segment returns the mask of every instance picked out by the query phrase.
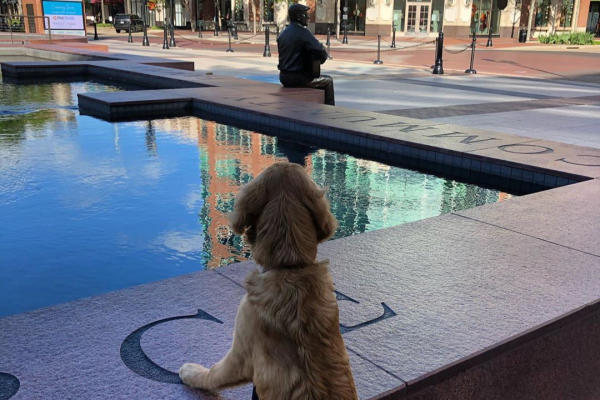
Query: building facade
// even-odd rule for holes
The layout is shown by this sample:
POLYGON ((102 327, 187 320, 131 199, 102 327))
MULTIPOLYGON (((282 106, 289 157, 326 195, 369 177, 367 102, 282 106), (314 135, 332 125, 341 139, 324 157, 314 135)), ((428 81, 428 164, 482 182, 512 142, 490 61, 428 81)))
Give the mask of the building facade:
MULTIPOLYGON (((345 27, 349 34, 370 35, 390 35, 394 25, 398 36, 436 36, 442 29, 447 36, 467 36, 474 32, 478 35, 492 34, 503 37, 517 37, 519 29, 526 28, 528 24, 529 8, 533 5, 532 29, 534 36, 542 33, 568 31, 597 32, 600 10, 600 0, 472 0, 308 0, 300 2, 311 7, 309 27, 313 32, 323 34, 329 29, 333 33, 341 34, 345 27)), ((230 16, 240 30, 261 31, 265 23, 275 23, 281 29, 286 25, 288 1, 271 0, 197 0, 189 0, 189 18, 204 21, 204 26, 212 27, 215 19, 223 30, 225 22, 230 16)), ((175 0, 176 5, 183 0, 175 0)))
MULTIPOLYGON (((509 0, 507 6, 499 11, 496 0, 308 0, 300 2, 311 7, 309 25, 309 29, 316 33, 325 34, 328 29, 333 33, 342 34, 345 28, 350 35, 390 35, 394 25, 398 36, 436 36, 442 29, 449 36, 467 36, 473 31, 479 35, 487 35, 490 29, 494 35, 509 36, 518 30, 521 14, 521 0, 509 0)), ((286 25, 288 1, 264 0, 211 0, 190 0, 190 25, 195 25, 191 20, 203 21, 203 26, 213 28, 215 19, 222 29, 226 20, 231 16, 240 30, 260 31, 266 23, 274 23, 281 29, 286 25)), ((182 0, 175 0, 175 6, 182 0)))
MULTIPOLYGON (((331 33, 341 35, 346 28, 349 35, 390 35, 394 26, 397 36, 434 37, 442 30, 446 36, 467 37, 473 32, 478 35, 487 35, 491 32, 495 36, 516 37, 521 29, 531 26, 532 36, 557 32, 590 32, 600 35, 600 0, 302 0, 309 8, 309 30, 319 34, 331 33), (530 19, 529 11, 533 7, 533 14, 530 19)), ((273 30, 283 28, 287 22, 287 10, 290 3, 286 0, 91 0, 85 2, 86 15, 111 23, 116 13, 131 13, 144 17, 149 26, 162 26, 165 20, 172 21, 177 28, 196 30, 200 27, 204 30, 226 30, 229 20, 241 31, 260 32, 270 25, 273 30)), ((1 14, 42 15, 42 0, 0 0, 1 14)))

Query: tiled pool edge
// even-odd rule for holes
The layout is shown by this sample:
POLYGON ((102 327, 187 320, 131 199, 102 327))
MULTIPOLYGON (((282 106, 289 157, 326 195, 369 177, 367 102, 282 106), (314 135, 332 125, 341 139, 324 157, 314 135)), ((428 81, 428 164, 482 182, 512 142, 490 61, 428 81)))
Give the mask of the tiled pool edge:
MULTIPOLYGON (((210 92, 203 94, 204 90, 193 90, 171 91, 162 98, 134 99, 128 100, 122 97, 113 101, 100 94, 79 94, 79 105, 82 113, 113 121, 144 119, 148 114, 156 118, 190 115, 226 123, 250 130, 255 130, 283 138, 297 140, 317 146, 326 146, 335 150, 348 152, 386 163, 396 164, 459 179, 501 188, 517 193, 528 193, 569 184, 593 178, 572 173, 482 156, 477 154, 412 142, 407 137, 393 138, 359 131, 346 126, 336 128, 335 123, 313 122, 252 108, 242 100, 238 103, 218 100, 220 96, 229 96, 230 89, 211 88, 210 92)), ((281 99, 262 94, 260 101, 282 103, 281 99)))
POLYGON ((347 152, 385 163, 394 164, 427 172, 436 173, 452 178, 472 181, 478 183, 484 183, 492 187, 511 188, 516 193, 528 193, 566 185, 590 179, 589 177, 501 160, 496 160, 474 154, 414 143, 408 140, 392 139, 345 128, 338 128, 305 121, 301 122, 292 118, 256 111, 251 113, 243 107, 229 106, 198 99, 192 99, 193 115, 251 130, 259 130, 263 133, 291 140, 299 140, 311 145, 325 146, 334 150, 347 152))

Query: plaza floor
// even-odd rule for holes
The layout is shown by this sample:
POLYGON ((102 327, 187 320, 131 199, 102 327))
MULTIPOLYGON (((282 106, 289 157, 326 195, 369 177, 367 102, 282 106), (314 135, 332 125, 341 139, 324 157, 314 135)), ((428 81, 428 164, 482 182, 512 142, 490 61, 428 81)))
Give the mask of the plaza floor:
MULTIPOLYGON (((479 399, 505 398, 594 399, 600 395, 594 379, 599 366, 600 302, 600 231, 598 168, 598 84, 582 81, 529 79, 482 74, 475 77, 455 74, 434 77, 425 69, 332 60, 323 67, 336 78, 337 108, 258 93, 253 83, 216 88, 200 88, 131 94, 129 99, 116 95, 88 96, 88 101, 120 107, 150 98, 154 100, 195 98, 216 116, 223 108, 236 117, 252 119, 252 111, 260 106, 261 118, 280 122, 274 129, 303 129, 308 135, 322 130, 334 140, 352 141, 355 147, 369 147, 373 155, 383 151, 381 139, 407 155, 406 143, 412 143, 414 153, 426 162, 441 161, 482 171, 487 160, 489 172, 524 175, 544 171, 555 181, 570 178, 583 181, 504 202, 325 243, 320 250, 320 257, 329 258, 339 298, 341 321, 360 398, 479 399), (535 152, 505 152, 506 147, 543 149, 535 152)), ((200 272, 0 319, 0 371, 19 377, 21 387, 13 398, 148 398, 214 398, 210 394, 191 391, 179 385, 173 373, 181 363, 190 359, 207 364, 215 363, 228 347, 235 309, 243 293, 242 280, 253 264, 248 262, 215 271, 200 272)), ((227 54, 223 51, 177 48, 168 51, 168 58, 194 62, 197 72, 179 71, 174 76, 198 82, 213 79, 227 85, 227 80, 215 76, 251 77, 264 82, 274 81, 276 58, 265 59, 255 54, 227 54)), ((101 42, 114 52, 167 58, 167 53, 155 45, 147 49, 107 38, 101 42)), ((167 70, 146 64, 131 72, 156 80, 167 70)), ((220 398, 249 398, 248 386, 225 392, 220 398)), ((115 61, 111 65, 122 73, 132 70, 131 65, 115 61)))

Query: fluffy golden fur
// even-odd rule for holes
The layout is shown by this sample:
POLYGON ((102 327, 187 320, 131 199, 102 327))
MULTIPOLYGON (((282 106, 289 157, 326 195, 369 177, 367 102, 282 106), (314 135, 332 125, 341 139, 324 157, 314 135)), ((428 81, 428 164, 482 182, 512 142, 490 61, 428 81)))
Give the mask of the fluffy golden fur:
POLYGON ((317 244, 327 239, 334 233, 337 224, 322 190, 312 181, 300 165, 288 163, 277 163, 268 168, 242 189, 237 198, 231 218, 231 225, 236 233, 245 235, 252 248, 254 259, 260 266, 246 277, 247 293, 240 303, 236 317, 232 347, 224 358, 209 369, 197 364, 184 364, 178 373, 184 383, 192 387, 215 390, 252 381, 261 400, 284 400, 357 399, 348 356, 339 329, 338 309, 332 279, 326 262, 316 262, 317 244))

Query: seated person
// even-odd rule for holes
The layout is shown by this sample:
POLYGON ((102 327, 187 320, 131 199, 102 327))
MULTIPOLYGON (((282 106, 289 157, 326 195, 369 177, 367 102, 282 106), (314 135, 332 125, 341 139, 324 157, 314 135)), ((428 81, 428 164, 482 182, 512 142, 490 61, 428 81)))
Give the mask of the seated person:
POLYGON ((328 57, 326 49, 306 27, 308 19, 307 11, 309 7, 297 3, 290 5, 288 13, 290 25, 283 30, 277 39, 279 58, 280 81, 284 87, 307 87, 325 90, 325 104, 335 105, 333 82, 331 77, 324 75, 320 75, 320 68, 313 68, 313 62, 317 60, 317 66, 324 63, 328 57))

